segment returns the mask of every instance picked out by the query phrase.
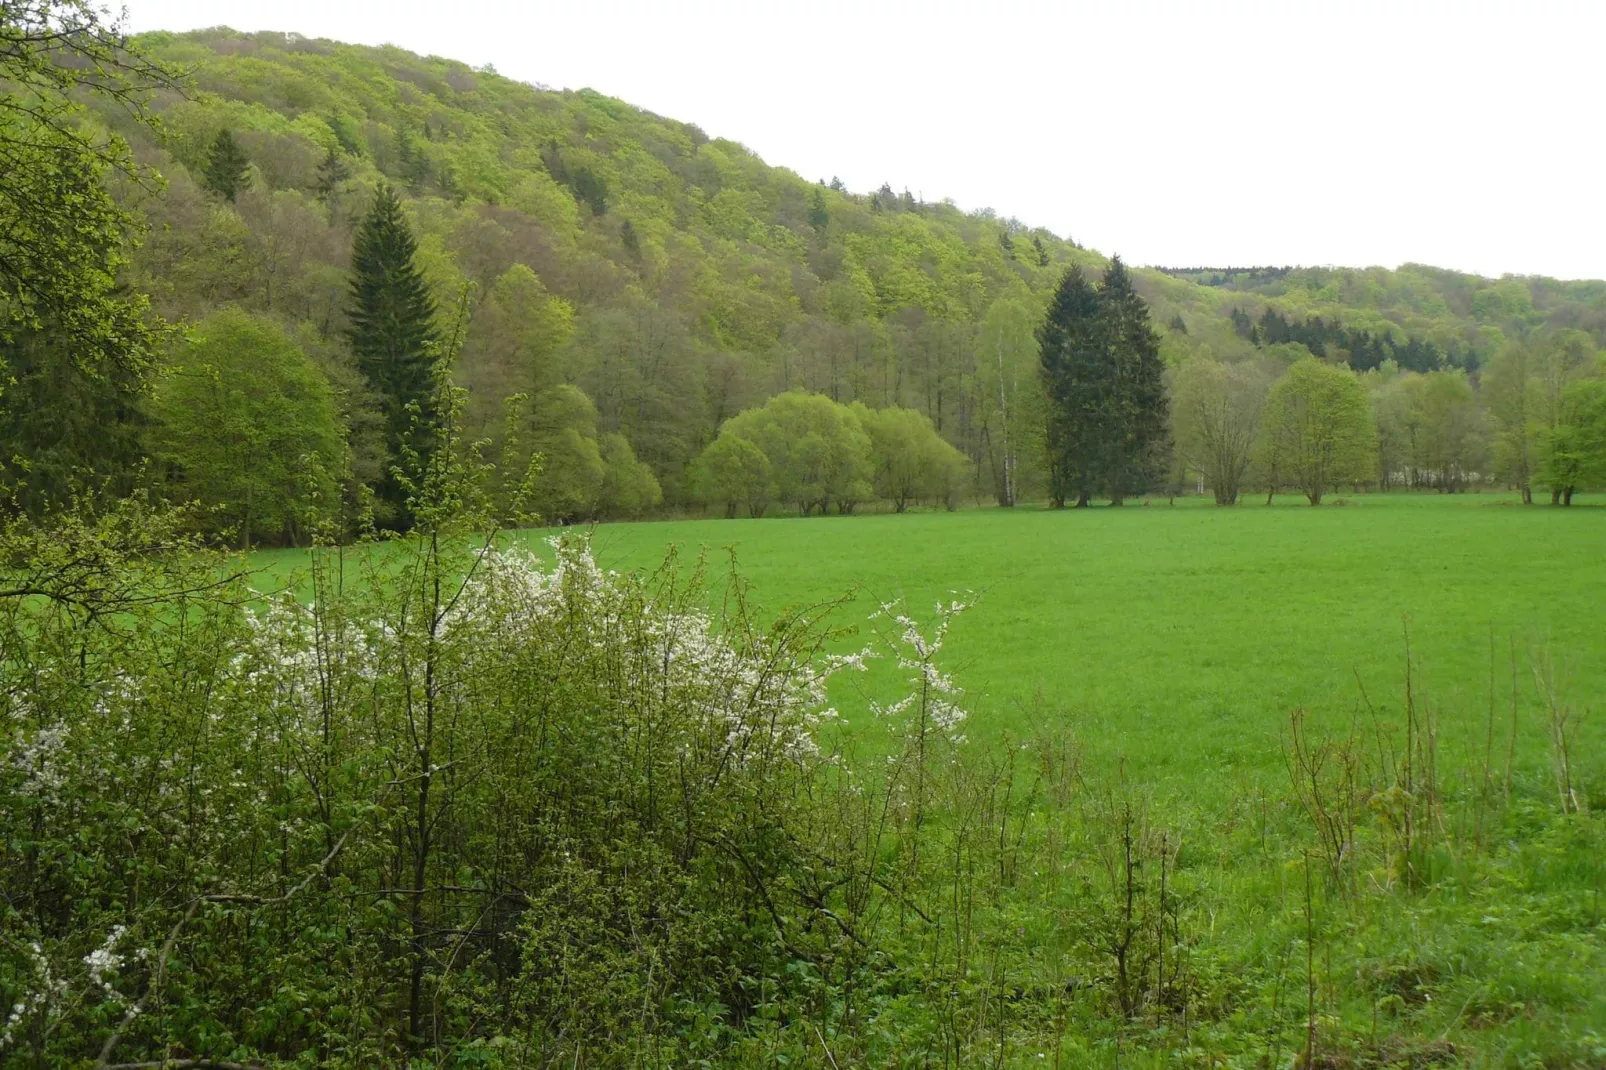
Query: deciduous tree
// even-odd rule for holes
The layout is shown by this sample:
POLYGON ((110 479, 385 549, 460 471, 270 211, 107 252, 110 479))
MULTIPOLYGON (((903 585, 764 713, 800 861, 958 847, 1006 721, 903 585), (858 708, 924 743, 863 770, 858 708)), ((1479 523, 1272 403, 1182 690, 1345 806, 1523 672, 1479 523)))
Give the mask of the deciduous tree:
POLYGON ((108 103, 137 127, 150 125, 145 103, 151 90, 177 85, 176 75, 131 45, 121 23, 108 20, 101 6, 82 0, 15 0, 0 11, 0 336, 11 339, 46 329, 84 374, 142 376, 154 357, 153 334, 146 301, 118 288, 132 238, 144 232, 137 219, 112 197, 106 183, 112 176, 153 187, 152 175, 136 163, 125 140, 83 121, 85 99, 108 103))
POLYGON ((1312 358, 1295 363, 1273 386, 1268 397, 1259 450, 1267 468, 1303 491, 1312 505, 1319 505, 1328 490, 1343 483, 1361 483, 1371 478, 1375 457, 1375 431, 1365 392, 1350 370, 1328 365, 1312 358))
POLYGON ((1212 491, 1217 505, 1234 505, 1249 473, 1259 435, 1262 415, 1272 380, 1263 368, 1251 362, 1228 364, 1201 358, 1184 366, 1177 374, 1174 386, 1174 414, 1178 447, 1187 465, 1198 471, 1212 491))
POLYGON ((1562 392, 1555 425, 1544 432, 1540 440, 1538 474, 1540 481, 1551 489, 1553 503, 1570 506, 1577 490, 1606 485, 1606 378, 1590 378, 1570 383, 1562 392))
POLYGON ((924 498, 950 502, 969 467, 969 462, 960 452, 939 436, 928 417, 918 411, 895 407, 872 411, 855 402, 853 412, 869 437, 872 484, 877 495, 893 503, 896 512, 903 513, 911 501, 924 498))
POLYGON ((762 449, 738 433, 723 432, 699 457, 695 464, 692 482, 698 498, 708 504, 723 504, 727 518, 734 518, 739 508, 745 508, 751 518, 761 517, 777 494, 769 458, 762 449))
POLYGON ((235 530, 244 549, 263 541, 290 543, 304 538, 314 520, 330 514, 336 504, 335 476, 340 470, 345 436, 328 383, 305 352, 271 319, 226 309, 200 322, 163 377, 156 395, 157 440, 173 486, 214 512, 221 526, 235 530))

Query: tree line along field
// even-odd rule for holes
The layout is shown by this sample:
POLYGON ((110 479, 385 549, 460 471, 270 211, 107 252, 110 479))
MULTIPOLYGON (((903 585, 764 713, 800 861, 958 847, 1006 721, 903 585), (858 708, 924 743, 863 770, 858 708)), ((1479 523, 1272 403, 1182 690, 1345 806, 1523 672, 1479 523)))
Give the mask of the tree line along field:
MULTIPOLYGON (((1063 494, 1066 455, 1054 420, 1101 362, 1070 353, 1049 369, 1036 336, 1071 268, 1098 279, 1112 261, 1042 228, 881 188, 863 194, 766 164, 740 145, 588 90, 555 92, 439 58, 271 33, 243 34, 222 28, 137 42, 155 65, 139 76, 146 113, 88 93, 72 120, 90 132, 126 138, 134 182, 103 205, 132 236, 113 257, 137 306, 155 314, 101 375, 60 344, 71 310, 57 307, 5 343, 15 382, 0 398, 0 456, 17 508, 34 515, 90 485, 196 502, 209 532, 247 545, 304 544, 321 523, 355 534, 372 490, 381 525, 403 519, 387 473, 401 454, 409 406, 426 402, 431 355, 451 350, 454 381, 467 392, 460 429, 505 469, 490 488, 508 520, 538 512, 548 522, 633 518, 710 503, 728 510, 847 508, 869 500, 1029 501, 1063 494), (817 494, 785 435, 754 449, 768 405, 797 391, 856 411, 793 422, 797 437, 881 421, 857 471, 817 494), (387 338, 373 332, 375 301, 406 309, 387 338), (889 471, 888 445, 920 460, 914 473, 889 471)), ((1143 456, 1126 458, 1120 483, 1185 486, 1201 471, 1225 501, 1266 481, 1292 489, 1307 480, 1275 462, 1305 446, 1283 417, 1290 401, 1334 389, 1324 422, 1343 425, 1344 475, 1375 486, 1512 487, 1561 499, 1606 482, 1606 390, 1597 353, 1606 334, 1606 284, 1531 278, 1486 279, 1408 264, 1398 269, 1129 269, 1116 289, 1154 330, 1138 347, 1147 398, 1143 456)))

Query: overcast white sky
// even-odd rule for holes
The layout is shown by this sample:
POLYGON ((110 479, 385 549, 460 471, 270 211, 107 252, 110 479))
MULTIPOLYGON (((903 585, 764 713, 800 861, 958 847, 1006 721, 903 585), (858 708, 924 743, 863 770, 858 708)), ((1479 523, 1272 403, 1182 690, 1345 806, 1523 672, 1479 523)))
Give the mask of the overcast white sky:
POLYGON ((1606 279, 1606 98, 1602 78, 1606 0, 1251 2, 1108 0, 1100 2, 740 2, 304 0, 127 0, 133 28, 178 30, 218 25, 289 31, 446 56, 554 87, 590 87, 731 139, 811 179, 838 175, 855 191, 890 184, 970 209, 988 207, 1141 264, 1187 265, 1428 263, 1470 271, 1606 279))

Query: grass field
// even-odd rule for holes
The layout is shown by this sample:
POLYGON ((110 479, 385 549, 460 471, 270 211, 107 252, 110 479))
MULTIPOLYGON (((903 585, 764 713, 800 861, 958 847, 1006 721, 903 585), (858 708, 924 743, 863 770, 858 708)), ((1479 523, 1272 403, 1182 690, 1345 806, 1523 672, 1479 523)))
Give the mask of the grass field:
MULTIPOLYGON (((1091 988, 1031 1005, 1070 1015, 998 1040, 999 1065, 1301 1067, 1294 1028, 1323 1031, 1327 1068, 1606 1066, 1606 868, 1601 717, 1583 718, 1570 755, 1581 801, 1559 807, 1536 665, 1554 676, 1561 699, 1579 713, 1606 705, 1606 507, 1524 508, 1510 495, 1367 495, 1313 509, 1292 498, 1222 510, 1202 500, 1059 512, 1035 508, 799 519, 671 521, 598 526, 591 534, 597 558, 608 568, 654 570, 674 545, 685 561, 709 550, 712 602, 720 600, 723 549, 731 546, 764 614, 856 593, 835 623, 861 628, 842 648, 862 645, 866 619, 880 602, 902 597, 923 621, 937 598, 972 590, 980 601, 955 623, 941 662, 964 685, 971 717, 952 799, 971 806, 963 786, 1041 722, 1068 723, 1079 746, 1078 785, 1065 801, 1020 803, 1019 830, 1032 824, 1029 859, 1002 894, 994 877, 954 879, 953 889, 985 890, 976 931, 992 933, 993 964, 931 974, 984 1002, 1009 969, 1024 993, 1065 991, 1059 963, 1082 963, 1091 988), (1121 898, 1101 844, 1115 843, 1100 798, 1132 798, 1176 846, 1172 872, 1175 943, 1197 981, 1200 1018, 1156 1016, 1153 1034, 1136 1034, 1108 1013, 1109 963, 1081 935, 1118 914, 1121 898), (1322 879, 1313 812, 1289 782, 1285 743, 1291 710, 1306 709, 1318 736, 1343 737, 1369 695, 1398 762, 1408 623, 1416 697, 1438 710, 1441 759, 1426 788, 1391 771, 1331 813, 1359 814, 1360 832, 1336 864, 1345 884, 1322 879), (1518 697, 1515 790, 1501 783, 1514 680, 1518 697), (1398 837, 1400 813, 1424 814, 1415 849, 1398 837)), ((895 670, 885 661, 870 676, 845 679, 835 697, 849 732, 873 750, 877 729, 857 688, 892 698, 895 670)), ((259 554, 263 586, 292 581, 304 553, 259 554)), ((934 821, 934 844, 957 843, 970 811, 954 803, 934 821)), ((547 531, 511 535, 542 551, 547 531)), ((886 1022, 929 1023, 924 1011, 886 1022)))
MULTIPOLYGON (((1202 500, 1058 512, 1034 508, 824 518, 653 522, 598 526, 592 538, 601 563, 619 569, 655 567, 670 545, 718 558, 731 546, 765 609, 858 592, 838 622, 861 624, 878 602, 902 596, 923 619, 936 598, 955 590, 974 590, 981 601, 954 625, 946 660, 968 690, 972 737, 1025 728, 1034 716, 1074 717, 1083 743, 1104 756, 1124 755, 1143 779, 1191 790, 1244 775, 1283 774, 1279 736, 1295 706, 1320 719, 1346 719, 1362 705, 1361 686, 1380 707, 1400 705, 1408 621, 1421 694, 1441 710, 1446 745, 1481 737, 1489 703, 1492 637, 1500 717, 1508 717, 1513 643, 1525 716, 1539 717, 1531 661, 1548 657, 1573 705, 1601 706, 1606 687, 1606 508, 1521 508, 1510 495, 1356 495, 1346 505, 1311 508, 1292 498, 1222 510, 1202 500)), ((1586 739, 1600 741, 1600 725, 1585 722, 1586 739)), ((520 536, 538 545, 545 532, 520 536)))

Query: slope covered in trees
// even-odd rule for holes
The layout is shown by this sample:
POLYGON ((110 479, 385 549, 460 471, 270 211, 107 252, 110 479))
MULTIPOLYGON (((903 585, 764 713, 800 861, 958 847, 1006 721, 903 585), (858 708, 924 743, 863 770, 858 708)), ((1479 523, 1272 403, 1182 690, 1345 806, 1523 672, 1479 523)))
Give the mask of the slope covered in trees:
MULTIPOLYGON (((150 228, 122 276, 168 320, 197 322, 233 306, 282 332, 328 379, 350 450, 326 464, 344 475, 348 505, 375 487, 382 520, 404 510, 390 471, 406 429, 405 395, 421 391, 371 363, 385 345, 363 309, 374 300, 359 233, 382 185, 400 198, 385 227, 405 226, 415 278, 414 312, 437 311, 406 329, 414 362, 428 343, 457 352, 455 376, 468 393, 465 435, 495 457, 542 457, 540 511, 551 520, 627 514, 699 501, 696 461, 730 417, 797 389, 846 405, 915 410, 971 464, 965 496, 1008 503, 1053 494, 1035 331, 1068 267, 1102 276, 1108 261, 1069 240, 994 214, 923 202, 889 184, 864 195, 767 165, 741 146, 588 90, 557 92, 442 59, 279 34, 217 30, 143 38, 150 55, 187 73, 187 88, 159 88, 150 105, 163 125, 159 136, 110 101, 90 100, 94 120, 129 140, 137 160, 164 176, 164 186, 122 183, 118 195, 150 228)), ((1131 289, 1148 303, 1165 365, 1269 358, 1272 374, 1309 355, 1380 374, 1483 368, 1513 343, 1594 350, 1606 335, 1606 284, 1511 278, 1493 281, 1409 265, 1399 270, 1130 271, 1131 289)), ((9 474, 33 499, 62 494, 75 480, 111 478, 148 456, 176 487, 220 485, 203 471, 171 470, 150 410, 114 377, 75 377, 38 337, 8 341, 8 364, 27 376, 0 404, 9 474), (29 398, 49 388, 67 418, 42 427, 29 398)), ((236 501, 213 501, 223 515, 273 515, 236 501)), ((258 530, 255 539, 290 539, 303 524, 258 530)), ((1522 487, 1540 459, 1516 457, 1522 487)))

